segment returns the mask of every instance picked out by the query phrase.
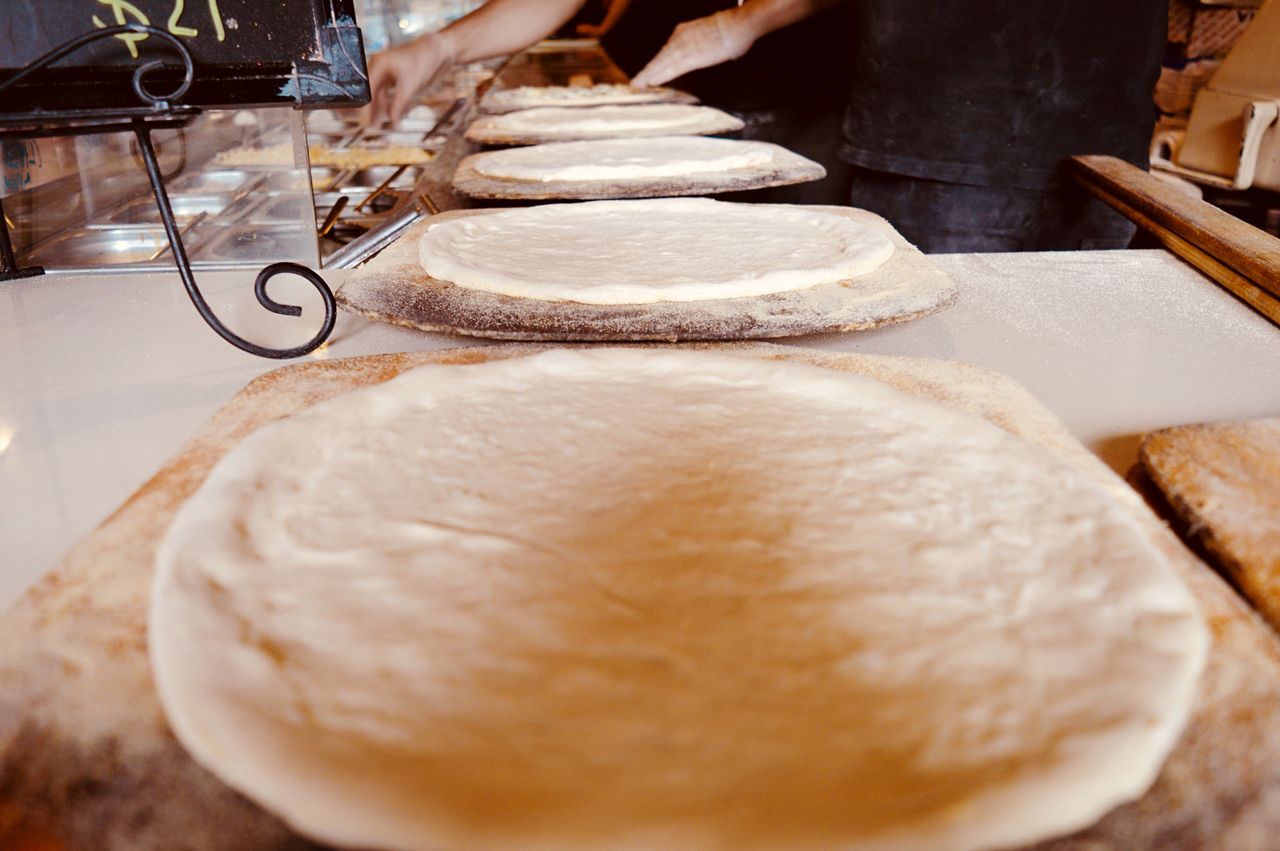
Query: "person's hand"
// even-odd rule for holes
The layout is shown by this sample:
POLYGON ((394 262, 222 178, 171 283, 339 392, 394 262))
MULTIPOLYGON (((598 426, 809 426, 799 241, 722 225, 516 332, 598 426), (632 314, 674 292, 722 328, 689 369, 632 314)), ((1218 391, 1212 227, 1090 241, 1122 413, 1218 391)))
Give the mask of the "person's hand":
POLYGON ((598 38, 609 32, 629 6, 630 0, 605 0, 606 16, 599 24, 578 24, 575 32, 580 36, 588 38, 598 38))
POLYGON ((748 52, 759 35, 741 9, 731 9, 679 24, 663 48, 632 80, 633 85, 639 87, 658 86, 690 72, 739 58, 748 52))
POLYGON ((372 93, 371 115, 375 123, 385 118, 393 124, 398 122, 413 104, 415 97, 443 70, 454 64, 455 51, 450 40, 438 32, 425 34, 407 43, 372 54, 369 63, 369 80, 372 93))

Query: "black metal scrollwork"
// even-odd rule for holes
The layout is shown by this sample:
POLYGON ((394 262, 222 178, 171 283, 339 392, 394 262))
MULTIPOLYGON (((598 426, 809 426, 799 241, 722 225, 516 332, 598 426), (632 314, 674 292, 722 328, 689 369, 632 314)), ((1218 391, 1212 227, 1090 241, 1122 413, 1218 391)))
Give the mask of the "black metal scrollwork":
MULTIPOLYGON (((261 270, 255 280, 255 296, 262 307, 276 315, 301 316, 301 307, 276 302, 267 292, 268 281, 281 274, 296 274, 307 280, 319 293, 324 303, 325 316, 321 329, 303 345, 285 349, 270 348, 250 342, 227 328, 213 312, 197 285, 169 200, 150 135, 152 125, 134 112, 128 125, 134 133, 150 181, 178 271, 188 295, 200 316, 224 340, 242 350, 261 357, 283 359, 305 355, 322 345, 331 334, 336 320, 336 301, 326 282, 314 271, 297 263, 285 262, 274 263, 261 270)), ((195 65, 189 49, 172 34, 154 27, 138 24, 125 24, 94 31, 67 42, 38 58, 18 73, 0 83, 0 93, 33 74, 93 42, 123 34, 134 33, 157 37, 174 48, 183 65, 183 80, 171 91, 158 94, 148 91, 146 77, 167 65, 164 60, 154 59, 137 66, 132 77, 132 86, 137 97, 157 115, 170 114, 194 81, 195 65)), ((7 226, 0 219, 0 252, 5 266, 3 278, 25 276, 36 271, 17 269, 9 245, 7 226)), ((73 119, 85 119, 85 113, 78 112, 73 119)), ((105 111, 99 118, 110 117, 110 111, 105 111)))
POLYGON ((171 92, 155 96, 145 88, 144 79, 148 73, 161 68, 166 64, 163 60, 150 60, 135 69, 132 80, 133 89, 139 99, 157 109, 166 109, 186 93, 194 79, 194 62, 188 48, 174 35, 155 27, 134 23, 104 28, 84 35, 67 42, 37 58, 12 77, 0 83, 0 93, 39 71, 92 43, 108 38, 126 34, 140 34, 156 37, 166 42, 175 49, 183 65, 184 77, 179 86, 171 92))

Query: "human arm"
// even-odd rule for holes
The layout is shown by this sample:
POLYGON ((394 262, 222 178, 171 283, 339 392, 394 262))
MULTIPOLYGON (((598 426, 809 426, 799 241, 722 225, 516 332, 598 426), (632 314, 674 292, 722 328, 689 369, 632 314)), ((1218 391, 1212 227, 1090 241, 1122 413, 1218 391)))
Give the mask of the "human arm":
POLYGON ((609 0, 605 18, 598 24, 580 24, 577 28, 577 33, 582 36, 592 38, 599 38, 610 31, 630 5, 630 0, 609 0))
POLYGON ((635 86, 657 86, 690 72, 739 58, 747 53, 758 38, 804 19, 840 1, 836 0, 746 0, 740 6, 679 24, 663 48, 632 80, 635 86))
POLYGON ((369 60, 369 81, 373 93, 372 114, 376 121, 385 116, 397 122, 408 109, 417 93, 443 70, 455 64, 471 62, 511 54, 530 46, 553 32, 569 20, 586 0, 491 0, 439 32, 428 33, 404 44, 374 54, 369 60))

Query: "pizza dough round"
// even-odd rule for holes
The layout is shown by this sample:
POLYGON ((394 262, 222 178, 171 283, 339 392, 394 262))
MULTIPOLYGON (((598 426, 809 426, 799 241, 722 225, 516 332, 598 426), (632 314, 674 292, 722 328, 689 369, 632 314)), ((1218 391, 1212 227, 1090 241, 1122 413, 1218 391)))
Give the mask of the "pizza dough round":
POLYGON ((476 174, 493 179, 549 183, 556 181, 609 181, 714 174, 746 169, 767 167, 775 161, 775 146, 761 142, 693 136, 666 136, 640 139, 612 139, 549 143, 478 154, 471 158, 476 174))
POLYGON ((740 204, 697 198, 672 198, 541 205, 446 221, 431 225, 421 239, 419 255, 423 270, 433 278, 467 288, 530 299, 598 304, 645 304, 756 296, 854 279, 881 266, 893 253, 892 241, 881 231, 829 212, 798 207, 740 204))
POLYGON ((311 837, 339 845, 404 849, 755 848, 959 851, 1018 845, 1082 827, 1148 788, 1185 721, 1208 640, 1191 597, 1131 516, 1091 479, 988 423, 905 395, 872 380, 801 365, 695 352, 597 349, 548 353, 479 365, 424 367, 375 387, 355 391, 253 433, 223 459, 177 515, 159 550, 148 637, 159 696, 175 733, 198 762, 311 837))
POLYGON ((634 104, 664 102, 689 99, 688 95, 666 87, 638 88, 621 84, 599 84, 591 86, 526 86, 489 91, 482 105, 486 111, 499 112, 547 106, 584 107, 617 104, 634 104))
POLYGON ((743 121, 720 110, 701 105, 658 103, 622 106, 613 105, 582 108, 544 107, 479 118, 468 129, 466 137, 481 144, 497 141, 529 140, 533 142, 675 135, 708 135, 732 132, 743 128, 743 121))

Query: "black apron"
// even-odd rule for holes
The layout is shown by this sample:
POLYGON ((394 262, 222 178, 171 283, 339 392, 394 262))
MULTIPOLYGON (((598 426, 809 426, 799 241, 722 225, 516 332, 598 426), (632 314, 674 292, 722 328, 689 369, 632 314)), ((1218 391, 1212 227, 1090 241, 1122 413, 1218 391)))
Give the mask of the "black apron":
POLYGON ((1108 153, 1145 167, 1155 113, 1152 96, 1166 39, 1167 0, 969 0, 957 2, 894 0, 846 0, 851 11, 852 91, 844 123, 844 160, 865 169, 967 185, 1041 189, 1054 185, 1059 164, 1072 154, 1108 153))

